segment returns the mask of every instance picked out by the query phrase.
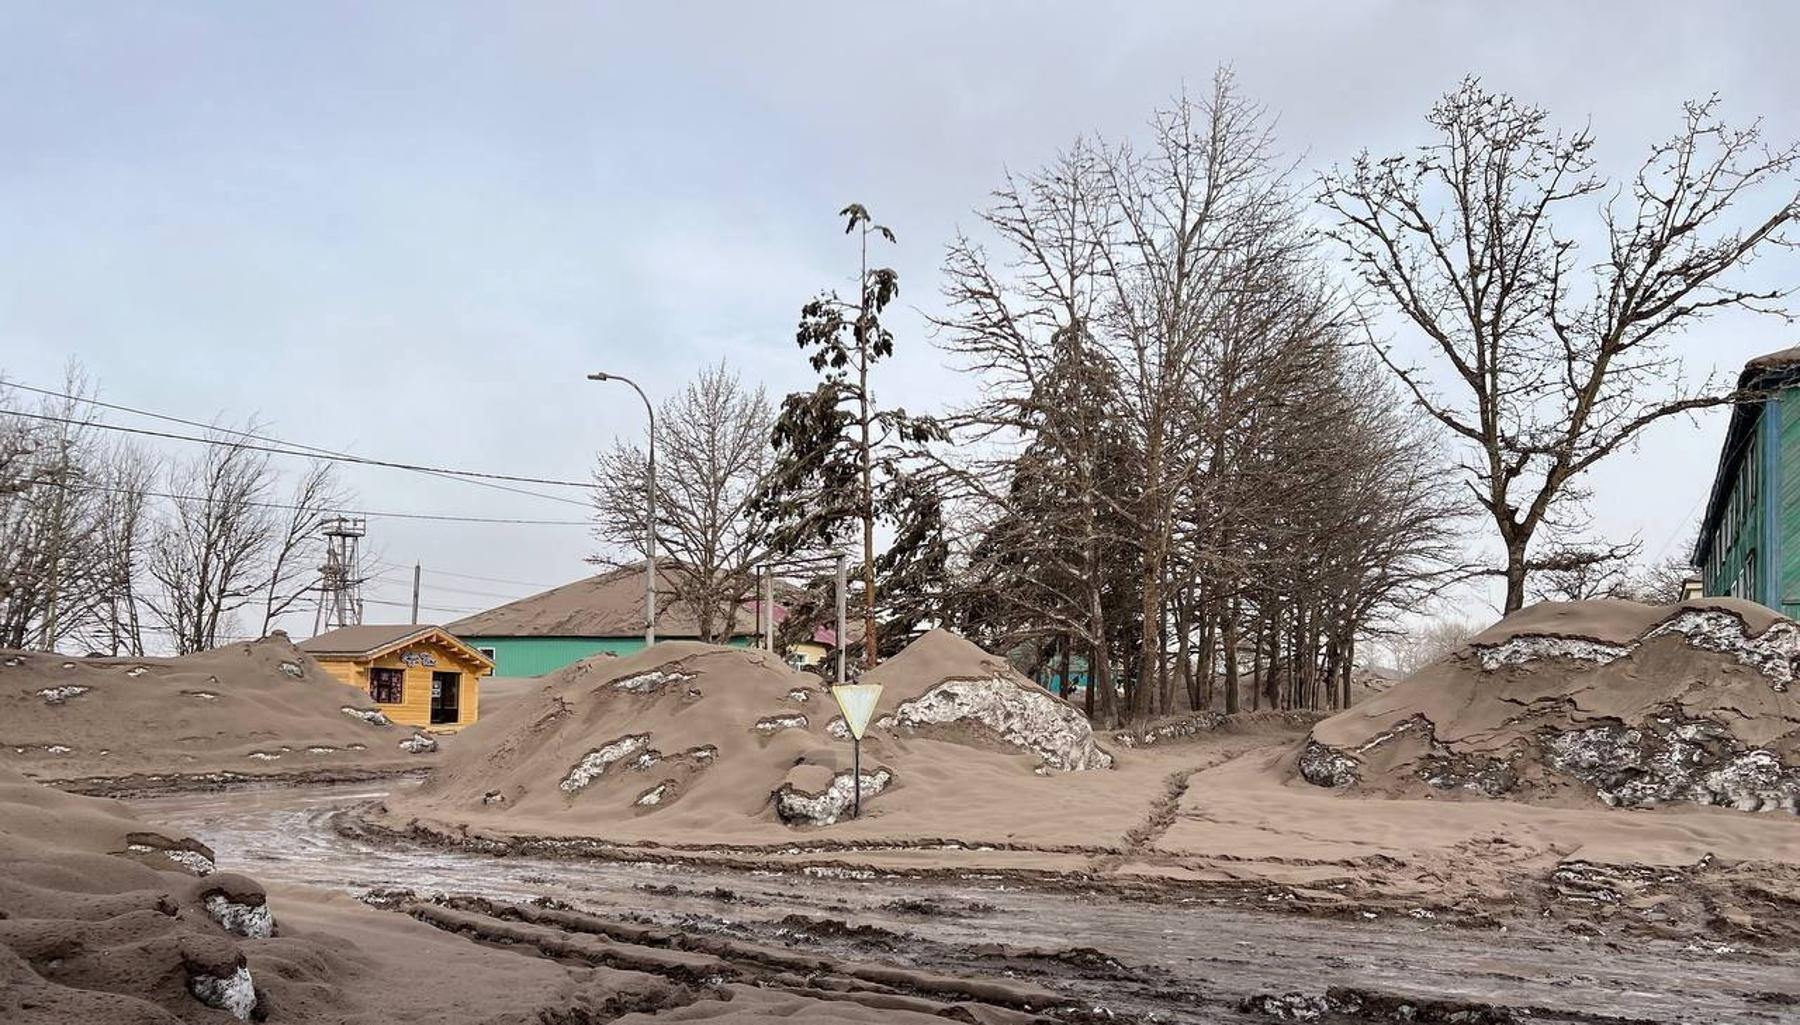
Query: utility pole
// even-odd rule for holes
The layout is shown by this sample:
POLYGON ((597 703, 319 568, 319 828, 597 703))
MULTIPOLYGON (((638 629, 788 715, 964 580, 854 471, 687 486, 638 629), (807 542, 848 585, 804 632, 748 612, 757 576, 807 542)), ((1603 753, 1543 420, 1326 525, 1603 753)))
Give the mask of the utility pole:
POLYGON ((655 411, 644 392, 634 381, 620 375, 603 372, 587 374, 589 380, 600 381, 616 380, 628 384, 638 395, 645 407, 648 419, 648 446, 646 496, 646 590, 645 613, 645 646, 655 645, 657 568, 655 523, 656 511, 655 411))
POLYGON ((422 571, 420 563, 415 562, 413 580, 411 614, 411 624, 416 625, 420 624, 419 609, 422 571))
POLYGON ((762 569, 762 598, 764 642, 765 649, 771 652, 775 651, 775 617, 773 593, 773 572, 771 567, 765 565, 762 569))
POLYGON ((847 585, 848 556, 841 552, 837 555, 836 572, 836 682, 840 687, 845 683, 846 673, 845 653, 847 641, 846 631, 847 585))

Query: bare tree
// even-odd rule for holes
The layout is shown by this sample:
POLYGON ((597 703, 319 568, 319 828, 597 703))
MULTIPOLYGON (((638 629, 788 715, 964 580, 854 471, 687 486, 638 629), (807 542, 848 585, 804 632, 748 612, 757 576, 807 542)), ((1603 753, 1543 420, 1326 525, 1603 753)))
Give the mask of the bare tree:
POLYGON ((1124 414, 1140 453, 1142 469, 1131 515, 1140 557, 1141 632, 1137 674, 1129 701, 1132 720, 1142 720, 1152 712, 1152 673, 1167 673, 1167 584, 1183 494, 1201 471, 1207 453, 1193 412, 1200 365, 1209 340, 1260 296, 1273 268, 1289 266, 1307 243, 1284 168, 1276 164, 1271 122, 1264 109, 1240 95, 1229 73, 1220 71, 1204 101, 1183 101, 1152 118, 1150 146, 1143 156, 1126 147, 1113 152, 1106 166, 1109 197, 1119 225, 1120 244, 1108 249, 1106 326, 1115 343, 1126 400, 1124 414))
POLYGON ((1507 612, 1523 605, 1528 575, 1551 561, 1571 566, 1582 552, 1537 553, 1533 541, 1578 494, 1580 475, 1658 421, 1732 399, 1721 390, 1683 385, 1670 342, 1695 323, 1723 309, 1770 310, 1786 289, 1735 286, 1727 280, 1759 254, 1788 244, 1786 230, 1800 207, 1787 176, 1800 153, 1765 146, 1759 126, 1732 128, 1716 118, 1716 100, 1688 104, 1682 130, 1654 147, 1632 181, 1616 189, 1594 171, 1591 132, 1554 133, 1545 112, 1467 79, 1433 108, 1427 119, 1439 138, 1409 155, 1362 157, 1324 178, 1322 201, 1338 218, 1333 233, 1374 295, 1422 336, 1432 369, 1410 364, 1383 343, 1373 347, 1419 407, 1468 446, 1462 476, 1473 500, 1492 519, 1503 550, 1507 612), (1609 192, 1601 207, 1606 247, 1598 259, 1585 262, 1564 211, 1609 192), (1766 187, 1777 194, 1751 217, 1739 211, 1766 187))
POLYGON ((947 255, 945 295, 952 312, 939 322, 940 344, 983 382, 980 400, 945 417, 954 462, 945 466, 953 493, 989 511, 981 528, 968 534, 973 543, 964 604, 998 647, 1029 641, 1079 644, 1090 664, 1089 714, 1104 722, 1116 720, 1112 651, 1121 617, 1114 597, 1129 593, 1131 565, 1120 557, 1126 533, 1120 514, 1137 458, 1115 412, 1123 402, 1117 370, 1094 331, 1112 233, 1102 155, 1096 147, 1079 141, 1040 174, 1009 178, 980 217, 1006 250, 999 261, 966 236, 954 240, 947 255))
POLYGON ((91 647, 115 655, 145 655, 142 588, 144 563, 154 523, 152 491, 161 468, 154 454, 129 443, 120 443, 108 452, 99 474, 97 514, 98 530, 96 557, 97 587, 85 632, 91 647))
POLYGON ((315 464, 300 480, 289 503, 276 501, 279 476, 268 455, 250 448, 246 440, 256 432, 254 423, 248 432, 215 432, 198 455, 172 464, 167 473, 167 506, 146 554, 146 572, 156 587, 146 602, 180 654, 208 649, 244 626, 238 618, 243 610, 260 605, 263 631, 313 589, 320 542, 318 528, 343 499, 330 468, 315 464))
POLYGON ((1624 590, 1624 596, 1648 604, 1674 604, 1681 601, 1690 582, 1698 579, 1700 573, 1691 560, 1697 541, 1698 527, 1687 531, 1669 553, 1642 567, 1632 574, 1624 590))
POLYGON ((265 636, 271 632, 280 617, 297 607, 305 598, 318 590, 320 565, 323 557, 322 530, 348 500, 340 489, 332 463, 314 462, 298 479, 280 516, 273 512, 267 515, 270 541, 263 589, 263 615, 260 633, 265 636))
MULTIPOLYGON (((755 570, 769 555, 770 530, 752 508, 766 484, 774 460, 769 443, 773 414, 763 389, 746 390, 724 362, 705 369, 682 392, 664 402, 657 416, 658 491, 655 529, 658 548, 669 557, 661 571, 664 583, 695 616, 703 641, 722 642, 731 637, 739 608, 755 591, 755 570)), ((642 447, 620 443, 599 457, 594 477, 595 538, 610 550, 594 561, 619 566, 621 551, 640 558, 645 540, 647 457, 642 447)))
POLYGON ((0 456, 4 461, 7 478, 0 486, 0 647, 51 649, 78 630, 94 598, 96 583, 94 549, 100 524, 91 477, 97 469, 97 447, 91 428, 94 419, 82 400, 92 389, 78 365, 70 364, 64 390, 70 398, 46 397, 38 403, 37 419, 0 415, 0 456))
POLYGON ((1475 626, 1461 619, 1441 618, 1426 622, 1396 636, 1387 645, 1393 669, 1403 677, 1412 675, 1427 666, 1448 657, 1467 644, 1479 631, 1475 626))

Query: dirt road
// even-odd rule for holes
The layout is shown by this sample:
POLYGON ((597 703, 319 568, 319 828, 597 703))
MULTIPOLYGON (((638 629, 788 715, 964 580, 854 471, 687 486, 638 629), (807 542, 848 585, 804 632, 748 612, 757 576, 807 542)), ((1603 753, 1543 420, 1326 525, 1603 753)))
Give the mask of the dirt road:
MULTIPOLYGON (((1247 998, 1295 993, 1316 997, 1332 986, 1473 1004, 1539 1009, 1531 1021, 1800 1022, 1800 957, 1790 952, 1762 952, 1644 940, 1622 945, 1532 926, 1477 930, 1421 920, 1344 921, 1246 909, 1205 902, 1153 902, 1078 891, 1049 892, 976 877, 953 884, 924 880, 839 878, 600 861, 506 858, 350 838, 331 827, 334 812, 387 794, 386 785, 251 790, 145 798, 134 802, 142 814, 187 831, 213 845, 223 863, 271 882, 306 884, 355 891, 389 887, 519 901, 544 897, 618 919, 820 951, 844 959, 971 975, 1010 975, 1081 998, 1100 1018, 1201 1023, 1273 1020, 1240 1008, 1247 998)), ((1310 1020, 1301 1002, 1295 1020, 1387 1021, 1393 1018, 1344 1016, 1310 1020)))

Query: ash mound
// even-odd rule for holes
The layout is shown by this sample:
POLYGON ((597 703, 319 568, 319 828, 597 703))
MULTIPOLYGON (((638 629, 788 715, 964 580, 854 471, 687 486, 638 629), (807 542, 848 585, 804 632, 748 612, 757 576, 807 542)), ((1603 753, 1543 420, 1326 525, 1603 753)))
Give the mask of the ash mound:
MULTIPOLYGON (((828 825, 849 812, 854 785, 847 729, 824 683, 763 651, 686 642, 665 642, 625 658, 590 658, 544 678, 534 691, 513 698, 502 711, 471 725, 417 794, 417 806, 459 818, 474 814, 577 832, 645 819, 661 838, 756 819, 792 825, 828 825)), ((909 778, 931 781, 920 793, 938 794, 937 779, 961 758, 997 761, 1014 776, 1110 766, 1110 756, 1096 747, 1086 719, 975 646, 948 633, 936 631, 864 678, 886 685, 878 718, 863 741, 862 788, 866 814, 879 808, 878 795, 904 788, 909 778)))
POLYGON ((961 736, 1028 751, 1041 758, 1046 769, 1080 771, 1113 767, 1112 756, 1096 744, 1086 717, 1016 671, 1005 659, 992 655, 949 630, 935 629, 922 636, 893 658, 864 674, 861 682, 883 684, 883 706, 895 709, 891 715, 877 717, 874 730, 894 735, 961 736))
POLYGON ((1667 607, 1612 600, 1538 604, 1508 616, 1460 651, 1314 727, 1297 757, 1298 774, 1315 786, 1367 788, 1397 796, 1452 792, 1530 800, 1600 800, 1611 806, 1650 807, 1674 801, 1794 813, 1800 802, 1800 694, 1794 686, 1800 650, 1800 625, 1759 605, 1735 599, 1705 599, 1667 607))
POLYGON ((51 653, 0 651, 0 763, 30 777, 75 788, 117 786, 152 788, 183 783, 223 783, 245 778, 341 778, 420 767, 411 730, 391 724, 363 692, 336 680, 279 634, 266 639, 173 658, 72 658, 51 653))
POLYGON ((343 895, 310 890, 266 890, 252 879, 218 869, 211 850, 195 839, 158 832, 121 803, 54 791, 0 766, 0 1020, 10 1025, 125 1025, 254 1021, 380 1025, 397 1020, 447 1022, 587 1021, 601 1007, 657 1008, 682 1000, 683 987, 661 976, 597 967, 568 968, 533 946, 525 956, 480 945, 458 933, 473 926, 464 920, 435 928, 417 917, 374 910, 343 895))
POLYGON ((273 936, 275 926, 262 888, 246 878, 216 871, 212 852, 197 840, 162 835, 136 821, 122 805, 55 792, 0 767, 0 1016, 10 1022, 217 1020, 209 1007, 247 1021, 259 1000, 241 941, 273 936))

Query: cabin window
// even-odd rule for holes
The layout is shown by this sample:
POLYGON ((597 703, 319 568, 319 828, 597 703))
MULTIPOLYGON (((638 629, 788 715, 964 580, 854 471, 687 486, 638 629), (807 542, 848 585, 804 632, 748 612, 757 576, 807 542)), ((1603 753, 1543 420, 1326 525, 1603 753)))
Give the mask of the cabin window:
POLYGON ((404 670, 393 668, 371 668, 369 691, 372 700, 381 704, 403 704, 404 680, 404 670))
POLYGON ((497 653, 495 648, 491 647, 479 647, 475 649, 491 662, 497 661, 497 653))

